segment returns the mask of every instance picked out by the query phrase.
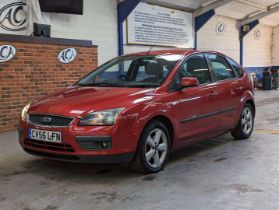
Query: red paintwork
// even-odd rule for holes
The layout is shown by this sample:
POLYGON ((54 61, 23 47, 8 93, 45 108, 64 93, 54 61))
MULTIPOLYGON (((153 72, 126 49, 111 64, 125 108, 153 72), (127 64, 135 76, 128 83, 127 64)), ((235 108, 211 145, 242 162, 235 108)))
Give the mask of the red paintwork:
MULTIPOLYGON (((23 135, 20 141, 22 147, 38 151, 52 153, 63 154, 63 152, 49 151, 42 149, 33 148, 23 144, 23 139, 28 137, 28 128, 35 128, 44 130, 61 131, 63 142, 72 145, 75 150, 75 155, 106 155, 127 153, 136 151, 139 138, 144 126, 153 118, 159 116, 163 116, 171 122, 173 129, 173 138, 172 150, 176 150, 190 143, 202 140, 228 132, 236 126, 239 119, 241 110, 246 101, 250 100, 253 101, 253 89, 250 77, 247 72, 242 78, 228 81, 215 82, 210 84, 202 85, 187 88, 180 91, 169 92, 168 89, 175 74, 179 66, 186 57, 198 51, 173 50, 171 51, 154 51, 149 53, 153 55, 168 53, 173 54, 182 54, 185 56, 178 63, 163 84, 158 88, 154 89, 134 88, 102 87, 71 87, 67 89, 53 94, 34 102, 28 112, 31 113, 50 114, 75 117, 73 123, 67 128, 47 128, 31 125, 25 122, 20 119, 19 125, 23 130, 23 135), (109 109, 112 108, 125 108, 113 126, 78 126, 80 118, 93 111, 109 109), (75 136, 112 136, 113 146, 111 150, 95 151, 87 151, 81 149, 75 140, 75 136), (186 123, 181 123, 182 120, 204 115, 218 111, 227 109, 233 107, 237 109, 186 123)), ((145 55, 145 52, 132 55, 145 55)))
POLYGON ((186 87, 194 87, 199 85, 199 82, 197 78, 193 77, 184 77, 186 78, 182 78, 181 81, 181 87, 185 88, 186 87))

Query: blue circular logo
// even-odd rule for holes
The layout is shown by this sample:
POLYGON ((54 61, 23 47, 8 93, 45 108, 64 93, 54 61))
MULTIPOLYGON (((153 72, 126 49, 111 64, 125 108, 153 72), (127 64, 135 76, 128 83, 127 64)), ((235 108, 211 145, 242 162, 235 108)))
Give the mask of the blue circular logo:
POLYGON ((24 12, 24 7, 26 7, 26 3, 20 2, 15 2, 5 6, 0 9, 0 27, 8 31, 19 31, 26 30, 27 28, 27 16, 25 10, 24 12))
POLYGON ((223 23, 218 23, 216 27, 216 33, 219 35, 221 35, 225 33, 226 29, 226 25, 223 23))

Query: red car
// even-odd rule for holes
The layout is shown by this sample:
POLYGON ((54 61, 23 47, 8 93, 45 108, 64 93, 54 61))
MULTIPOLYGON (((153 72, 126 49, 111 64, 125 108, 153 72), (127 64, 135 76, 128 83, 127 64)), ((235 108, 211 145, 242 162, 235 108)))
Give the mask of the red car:
POLYGON ((253 131, 255 111, 252 80, 242 67, 229 57, 216 52, 211 52, 172 50, 174 51, 158 51, 134 54, 118 57, 106 63, 87 75, 78 82, 64 90, 32 102, 24 107, 19 122, 19 135, 20 143, 24 150, 30 154, 58 160, 101 163, 130 163, 133 169, 146 173, 158 172, 164 167, 171 151, 179 149, 192 143, 231 132, 235 139, 248 139, 253 131))

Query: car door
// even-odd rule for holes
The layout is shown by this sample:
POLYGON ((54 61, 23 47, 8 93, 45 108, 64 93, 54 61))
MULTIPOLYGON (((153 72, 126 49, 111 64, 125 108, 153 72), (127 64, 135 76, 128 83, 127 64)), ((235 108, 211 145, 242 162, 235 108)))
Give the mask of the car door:
POLYGON ((225 57, 217 54, 211 53, 206 54, 206 55, 213 73, 217 87, 218 91, 218 97, 220 109, 219 112, 219 128, 222 129, 230 128, 234 125, 240 103, 240 100, 244 90, 243 85, 241 81, 237 76, 232 67, 228 62, 225 57))
POLYGON ((218 111, 219 106, 218 105, 216 90, 216 85, 212 81, 212 76, 209 69, 207 62, 203 54, 194 54, 185 61, 180 67, 176 75, 175 80, 176 84, 180 82, 183 77, 196 77, 199 81, 199 86, 186 88, 179 90, 174 91, 172 96, 173 100, 171 104, 172 104, 177 123, 179 130, 179 135, 178 137, 180 141, 185 141, 194 139, 209 134, 209 133, 218 129, 218 123, 216 115, 218 111))

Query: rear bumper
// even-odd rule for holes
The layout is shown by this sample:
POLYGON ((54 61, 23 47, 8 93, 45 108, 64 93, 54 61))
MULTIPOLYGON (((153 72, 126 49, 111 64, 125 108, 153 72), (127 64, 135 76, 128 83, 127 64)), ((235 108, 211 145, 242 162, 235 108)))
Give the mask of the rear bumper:
POLYGON ((43 152, 30 149, 24 148, 25 152, 26 152, 32 155, 41 157, 49 159, 64 161, 71 162, 87 163, 106 164, 126 163, 128 163, 132 161, 134 156, 134 153, 128 153, 113 155, 100 155, 88 156, 84 156, 72 154, 58 154, 43 152))

